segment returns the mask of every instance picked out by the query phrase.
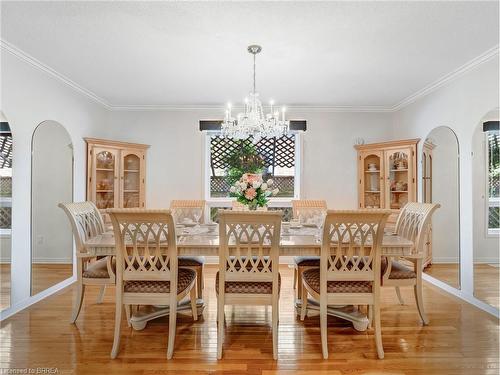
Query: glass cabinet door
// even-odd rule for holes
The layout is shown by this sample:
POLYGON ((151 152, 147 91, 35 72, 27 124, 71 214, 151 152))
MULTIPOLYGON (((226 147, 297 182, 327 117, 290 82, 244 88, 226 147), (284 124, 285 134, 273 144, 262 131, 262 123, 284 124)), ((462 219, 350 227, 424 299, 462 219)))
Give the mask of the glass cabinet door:
POLYGON ((361 206, 364 208, 383 208, 384 204, 383 187, 383 181, 382 152, 375 152, 366 152, 361 155, 362 162, 361 165, 362 170, 361 173, 361 179, 363 200, 361 206))
POLYGON ((392 209, 399 209, 405 205, 409 200, 409 195, 412 185, 413 173, 411 159, 411 150, 407 149, 400 149, 398 150, 394 150, 386 151, 386 161, 387 199, 387 203, 386 207, 392 209))
POLYGON ((118 197, 117 194, 117 151, 113 150, 108 150, 96 148, 94 151, 94 163, 95 167, 93 173, 95 197, 94 198, 96 205, 99 209, 103 209, 116 207, 118 197))
POLYGON ((141 207, 141 190, 143 182, 143 172, 141 162, 142 158, 142 154, 126 151, 123 152, 122 163, 123 173, 121 177, 122 189, 123 194, 122 197, 122 208, 134 208, 141 207))

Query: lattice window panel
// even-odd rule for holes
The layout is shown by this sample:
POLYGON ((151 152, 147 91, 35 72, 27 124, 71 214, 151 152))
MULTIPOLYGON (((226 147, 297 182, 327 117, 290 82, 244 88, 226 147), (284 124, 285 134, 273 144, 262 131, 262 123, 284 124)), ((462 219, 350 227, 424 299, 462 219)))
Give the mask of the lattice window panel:
POLYGON ((0 133, 0 168, 12 168, 12 134, 10 133, 0 133))
MULTIPOLYGON (((257 153, 264 159, 266 168, 271 167, 272 172, 275 167, 283 167, 292 168, 295 164, 295 135, 291 134, 276 138, 262 138, 256 145, 257 153)), ((252 144, 251 138, 241 141, 231 139, 220 136, 211 136, 211 169, 224 169, 228 168, 227 159, 235 149, 242 147, 242 143, 248 145, 252 144)))
POLYGON ((0 177, 0 197, 11 197, 12 195, 12 178, 10 177, 0 177))
POLYGON ((10 229, 11 227, 12 210, 11 207, 0 207, 0 229, 10 229))

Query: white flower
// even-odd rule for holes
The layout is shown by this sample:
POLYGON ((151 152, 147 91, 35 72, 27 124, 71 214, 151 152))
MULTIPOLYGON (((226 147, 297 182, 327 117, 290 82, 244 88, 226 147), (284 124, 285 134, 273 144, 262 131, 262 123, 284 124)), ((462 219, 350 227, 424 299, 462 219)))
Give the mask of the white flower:
POLYGON ((240 188, 243 190, 247 188, 247 183, 245 182, 241 182, 240 184, 240 188))
POLYGON ((261 185, 261 181, 257 181, 253 182, 253 185, 252 185, 254 189, 256 189, 260 187, 261 185))
POLYGON ((236 187, 235 186, 231 186, 230 189, 230 191, 231 193, 235 193, 236 191, 236 187))
POLYGON ((265 183, 262 183, 261 188, 261 190, 266 191, 268 187, 269 186, 265 183))
POLYGON ((272 191, 273 196, 275 196, 279 193, 279 189, 277 188, 272 191))
POLYGON ((274 181, 272 179, 268 179, 267 181, 267 185, 269 185, 269 186, 273 185, 274 181))

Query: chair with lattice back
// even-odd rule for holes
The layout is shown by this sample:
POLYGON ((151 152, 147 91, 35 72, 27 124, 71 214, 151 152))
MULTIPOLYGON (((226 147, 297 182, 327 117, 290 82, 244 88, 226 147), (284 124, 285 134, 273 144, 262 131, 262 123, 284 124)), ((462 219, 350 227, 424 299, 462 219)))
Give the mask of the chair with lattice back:
MULTIPOLYGON (((206 201, 204 200, 172 200, 170 204, 170 209, 175 223, 181 223, 187 219, 196 221, 195 212, 196 210, 200 216, 200 222, 204 223, 204 216, 206 201)), ((197 274, 197 292, 198 298, 203 298, 204 278, 203 273, 205 258, 201 256, 179 256, 178 265, 180 267, 193 269, 197 274)))
POLYGON ((277 360, 278 350, 278 318, 280 281, 279 268, 279 247, 282 211, 258 212, 242 212, 227 210, 219 210, 219 270, 216 276, 216 291, 218 300, 217 317, 218 323, 217 346, 217 357, 221 359, 224 337, 224 305, 268 305, 272 306, 272 325, 273 357, 277 360))
POLYGON ((327 214, 325 221, 321 251, 320 267, 307 270, 302 274, 302 292, 301 321, 305 318, 308 301, 308 294, 320 304, 320 326, 323 357, 328 359, 327 332, 327 305, 368 305, 373 312, 375 331, 375 339, 378 357, 383 359, 384 355, 382 343, 380 315, 381 254, 381 247, 386 221, 390 214, 391 210, 372 210, 338 211, 329 210, 327 214))
POLYGON ((177 307, 178 302, 186 296, 190 295, 193 319, 197 321, 196 292, 196 272, 191 269, 183 268, 178 268, 177 250, 174 221, 169 210, 119 209, 109 209, 109 213, 112 221, 116 242, 116 305, 114 338, 111 357, 115 359, 119 351, 122 313, 124 306, 128 316, 132 305, 169 305, 169 331, 167 355, 168 359, 172 358, 175 340, 177 307))
POLYGON ((405 286, 413 286, 417 306, 421 319, 424 324, 428 324, 429 321, 425 312, 423 303, 422 286, 422 280, 424 249, 427 239, 427 234, 429 230, 433 213, 441 206, 439 204, 411 202, 405 205, 400 211, 396 224, 396 234, 409 240, 413 241, 414 245, 411 255, 403 258, 391 257, 387 257, 382 264, 383 275, 382 280, 382 286, 390 286, 395 287, 400 303, 403 304, 403 302, 399 288, 405 286), (404 262, 410 262, 413 267, 411 268, 405 265, 404 262))
MULTIPOLYGON (((292 206, 293 218, 296 220, 309 217, 318 211, 325 212, 327 211, 327 204, 325 200, 292 200, 292 206)), ((297 298, 301 300, 302 273, 306 270, 312 268, 319 267, 320 263, 320 257, 316 256, 296 256, 294 259, 294 279, 293 284, 297 291, 297 298)))
POLYGON ((106 285, 115 285, 115 272, 113 258, 109 256, 98 259, 93 255, 89 255, 84 245, 86 241, 94 237, 102 234, 105 230, 103 219, 99 211, 93 202, 88 201, 84 202, 62 203, 58 205, 66 214, 71 224, 76 247, 77 276, 76 287, 76 296, 73 307, 71 322, 74 323, 79 316, 84 296, 86 285, 94 285, 102 287, 98 296, 97 303, 101 303, 103 298, 106 285))

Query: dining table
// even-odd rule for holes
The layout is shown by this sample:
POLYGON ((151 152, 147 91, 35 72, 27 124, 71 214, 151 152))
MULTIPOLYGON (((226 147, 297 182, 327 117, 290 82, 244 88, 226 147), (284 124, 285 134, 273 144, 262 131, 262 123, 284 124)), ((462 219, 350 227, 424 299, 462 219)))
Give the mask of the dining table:
MULTIPOLYGON (((219 256, 219 232, 217 226, 200 224, 193 227, 176 226, 178 256, 219 256)), ((303 226, 295 229, 288 228, 282 232, 280 240, 280 257, 305 256, 320 256, 321 243, 317 228, 303 226)), ((92 257, 113 256, 117 253, 115 249, 116 243, 113 231, 107 231, 101 234, 91 238, 85 242, 85 252, 77 255, 84 257, 92 257)), ((390 231, 385 231, 382 242, 382 256, 393 257, 400 257, 411 256, 414 249, 414 242, 390 231)), ((328 314, 351 322, 356 330, 364 331, 368 328, 369 320, 365 313, 356 306, 328 306, 328 314)), ((133 312, 130 322, 134 329, 141 330, 145 328, 147 322, 169 314, 169 306, 146 306, 133 312)), ((191 310, 190 301, 181 301, 177 308, 178 312, 191 310)), ((206 303, 201 297, 197 299, 198 314, 202 314, 206 303)), ((308 300, 308 310, 319 311, 319 306, 316 301, 308 300)), ((295 308, 300 312, 301 300, 295 299, 295 308)))

